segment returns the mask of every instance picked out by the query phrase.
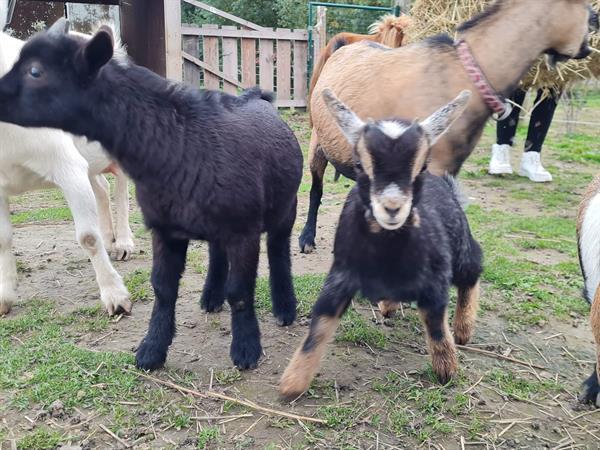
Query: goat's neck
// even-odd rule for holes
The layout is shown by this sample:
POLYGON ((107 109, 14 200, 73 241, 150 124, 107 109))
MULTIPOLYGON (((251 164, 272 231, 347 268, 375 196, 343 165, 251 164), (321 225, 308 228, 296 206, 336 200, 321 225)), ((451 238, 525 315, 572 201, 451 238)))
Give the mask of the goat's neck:
POLYGON ((101 79, 91 91, 89 104, 94 106, 85 116, 77 133, 100 142, 134 180, 147 183, 154 177, 158 183, 162 174, 168 173, 180 162, 182 148, 180 144, 184 136, 176 134, 183 129, 176 101, 171 94, 176 87, 170 86, 169 82, 137 66, 125 69, 115 66, 101 72, 101 79))
POLYGON ((545 2, 513 2, 494 17, 481 23, 459 34, 459 39, 464 39, 470 47, 474 56, 493 88, 498 92, 504 95, 509 95, 514 89, 518 83, 539 56, 550 47, 548 33, 548 27, 544 20, 543 7, 545 2))

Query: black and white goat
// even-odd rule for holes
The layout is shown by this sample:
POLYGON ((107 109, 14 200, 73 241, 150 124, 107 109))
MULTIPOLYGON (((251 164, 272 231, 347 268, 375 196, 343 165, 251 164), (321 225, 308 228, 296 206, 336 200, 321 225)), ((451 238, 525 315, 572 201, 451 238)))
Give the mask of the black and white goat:
POLYGON ((238 97, 211 91, 200 91, 170 82, 142 67, 113 61, 113 32, 104 26, 89 40, 67 35, 68 22, 62 18, 47 32, 36 35, 25 45, 15 66, 0 82, 0 119, 20 125, 55 127, 100 142, 136 183, 138 200, 146 223, 153 233, 153 260, 152 281, 156 298, 148 332, 137 352, 137 366, 152 370, 163 365, 175 332, 175 306, 189 240, 197 239, 209 241, 210 260, 207 278, 202 297, 202 307, 208 311, 220 310, 226 296, 232 311, 232 336, 231 357, 239 368, 255 367, 261 354, 260 335, 253 304, 261 233, 266 231, 274 314, 279 324, 288 325, 295 319, 296 301, 291 278, 290 237, 296 213, 296 194, 302 174, 302 154, 294 134, 278 115, 267 94, 253 88, 238 97))
POLYGON ((341 215, 335 238, 334 261, 319 297, 313 308, 309 334, 296 352, 283 375, 280 387, 281 393, 287 397, 299 395, 308 388, 325 350, 353 296, 359 291, 375 304, 386 298, 386 302, 416 301, 427 332, 427 340, 434 371, 442 383, 446 383, 457 371, 457 355, 447 321, 448 291, 451 283, 459 288, 454 327, 455 341, 460 344, 468 342, 472 336, 478 307, 479 279, 482 269, 482 251, 471 235, 467 220, 456 194, 452 178, 434 176, 426 170, 430 148, 462 113, 470 97, 469 91, 464 91, 455 99, 422 122, 408 122, 396 119, 364 122, 328 90, 324 90, 325 103, 353 148, 357 183, 348 196, 341 215))

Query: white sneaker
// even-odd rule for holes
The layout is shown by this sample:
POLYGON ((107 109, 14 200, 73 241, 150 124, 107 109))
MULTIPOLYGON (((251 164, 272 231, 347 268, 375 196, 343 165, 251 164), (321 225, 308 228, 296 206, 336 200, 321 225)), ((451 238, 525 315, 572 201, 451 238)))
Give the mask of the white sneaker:
POLYGON ((519 173, 519 175, 526 177, 535 182, 548 182, 552 181, 552 175, 541 165, 540 153, 532 151, 528 152, 524 152, 521 162, 519 173))
POLYGON ((512 174, 513 172, 510 161, 510 156, 511 146, 506 144, 500 145, 495 143, 492 148, 492 156, 490 161, 488 173, 494 175, 508 174, 512 174))

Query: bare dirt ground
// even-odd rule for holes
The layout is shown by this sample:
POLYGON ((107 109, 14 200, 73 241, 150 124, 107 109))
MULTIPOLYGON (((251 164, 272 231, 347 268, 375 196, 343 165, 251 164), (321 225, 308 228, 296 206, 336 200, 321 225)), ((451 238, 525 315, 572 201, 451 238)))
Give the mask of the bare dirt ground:
MULTIPOLYGON (((188 268, 183 279, 177 309, 178 333, 170 351, 165 369, 151 376, 203 391, 212 390, 279 410, 324 419, 328 425, 317 425, 264 415, 253 409, 211 399, 196 399, 139 377, 137 384, 158 395, 151 400, 122 401, 123 414, 129 416, 124 426, 111 408, 75 407, 56 415, 36 417, 40 409, 48 411, 49 403, 40 402, 0 408, 0 423, 7 449, 41 425, 58 431, 62 438, 56 446, 71 444, 85 448, 110 448, 131 445, 137 448, 428 448, 450 449, 485 448, 600 448, 600 412, 577 404, 580 382, 592 372, 595 348, 587 319, 578 309, 558 315, 549 310, 541 312, 543 319, 524 324, 503 315, 511 289, 499 289, 496 281, 486 280, 483 286, 483 307, 473 343, 460 354, 461 377, 447 387, 440 387, 431 379, 423 334, 416 311, 407 306, 392 322, 386 321, 366 303, 356 301, 354 305, 366 327, 384 338, 381 346, 341 339, 331 345, 312 390, 291 405, 278 399, 276 386, 289 358, 307 331, 309 320, 305 315, 288 328, 277 328, 271 315, 263 310, 260 321, 264 354, 256 371, 234 372, 229 358, 230 328, 228 309, 213 315, 202 314, 199 304, 207 258, 205 245, 193 244, 194 268, 188 268), (177 426, 163 418, 175 406, 189 419, 177 426), (102 423, 117 433, 118 440, 99 428, 102 423), (208 420, 193 418, 223 416, 228 418, 208 420), (216 438, 205 432, 216 428, 216 438)), ((60 315, 98 306, 99 297, 90 263, 74 241, 74 228, 69 221, 18 225, 14 245, 20 268, 20 302, 4 321, 24 316, 32 299, 48 299, 60 315)), ((499 181, 481 174, 489 146, 489 137, 468 162, 462 187, 484 218, 488 211, 499 211, 517 218, 543 217, 551 213, 574 221, 577 197, 598 166, 557 161, 553 173, 580 171, 589 177, 573 182, 567 201, 549 212, 535 195, 517 198, 510 192, 528 192, 531 184, 515 177, 499 181)), ((124 352, 131 355, 146 332, 153 301, 137 300, 131 316, 108 321, 100 330, 75 330, 69 335, 75 346, 95 352, 124 352)), ((333 236, 344 193, 327 193, 319 218, 317 253, 306 255, 298 253, 297 240, 308 206, 308 193, 300 194, 299 216, 292 239, 294 276, 325 274, 331 264, 333 236)), ((134 224, 137 249, 131 261, 115 263, 117 270, 124 275, 151 269, 150 237, 141 224, 134 224)), ((574 251, 565 252, 552 248, 521 249, 520 260, 542 267, 576 263, 574 251)), ((13 206, 14 213, 48 207, 47 200, 39 201, 34 193, 13 206)), ((8 405, 19 389, 1 388, 0 401, 8 405)), ((260 261, 260 276, 269 275, 264 249, 260 261)), ((516 265, 512 276, 517 284, 526 274, 516 265)), ((23 336, 10 340, 11 346, 20 346, 23 336)), ((494 243, 494 254, 501 251, 503 240, 494 243)), ((307 130, 298 135, 305 145, 307 130)), ((296 119, 304 127, 303 116, 296 119)))

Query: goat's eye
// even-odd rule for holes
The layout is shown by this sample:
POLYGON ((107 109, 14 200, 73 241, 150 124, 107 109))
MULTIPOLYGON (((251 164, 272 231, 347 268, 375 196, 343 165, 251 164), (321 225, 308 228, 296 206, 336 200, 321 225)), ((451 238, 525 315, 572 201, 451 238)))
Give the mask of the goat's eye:
POLYGON ((29 70, 29 75, 33 78, 40 78, 42 74, 42 72, 40 68, 36 66, 32 66, 29 70))

